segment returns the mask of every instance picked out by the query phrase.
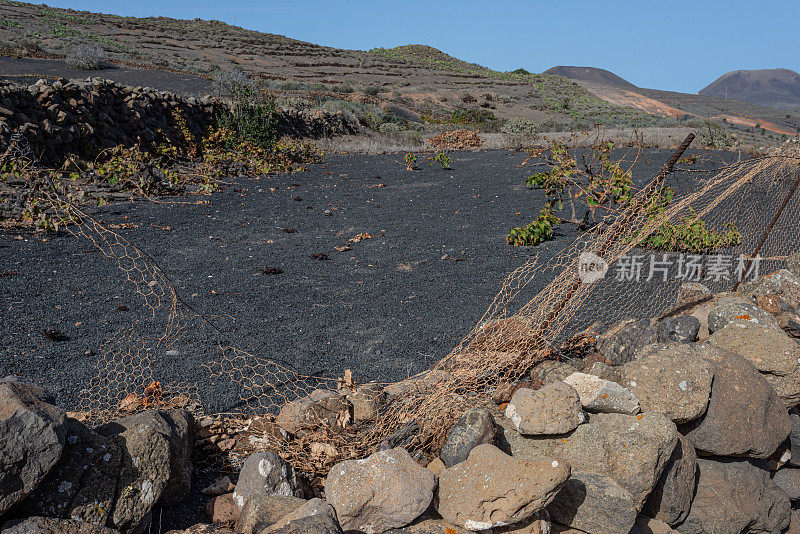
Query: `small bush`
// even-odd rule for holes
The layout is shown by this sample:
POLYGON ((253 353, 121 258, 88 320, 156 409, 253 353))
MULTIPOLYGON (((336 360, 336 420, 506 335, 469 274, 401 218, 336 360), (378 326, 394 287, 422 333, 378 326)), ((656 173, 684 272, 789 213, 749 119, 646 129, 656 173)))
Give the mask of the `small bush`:
POLYGON ((512 228, 509 233, 506 239, 507 243, 513 246, 534 246, 546 240, 552 239, 554 228, 559 222, 557 218, 553 213, 549 203, 540 212, 538 218, 527 225, 523 227, 512 228))
POLYGON ((378 86, 371 86, 366 88, 365 88, 363 92, 367 95, 370 96, 376 96, 381 92, 381 88, 378 86))
POLYGON ((511 118, 503 125, 500 130, 507 138, 510 143, 516 147, 522 147, 536 139, 538 131, 538 126, 534 121, 523 118, 511 118))
POLYGON ((105 56, 104 51, 97 47, 82 44, 73 47, 68 52, 65 59, 67 66, 82 70, 99 70, 109 68, 110 63, 105 56))

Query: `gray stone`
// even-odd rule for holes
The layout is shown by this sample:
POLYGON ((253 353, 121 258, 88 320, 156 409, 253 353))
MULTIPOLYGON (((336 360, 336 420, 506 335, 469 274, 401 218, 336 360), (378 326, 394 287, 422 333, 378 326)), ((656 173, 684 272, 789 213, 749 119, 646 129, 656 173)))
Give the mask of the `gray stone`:
POLYGON ((791 513, 790 501, 780 488, 769 479, 769 474, 745 461, 720 462, 701 458, 698 462, 699 477, 696 493, 688 516, 676 529, 683 534, 740 534, 744 532, 761 533, 779 533, 789 526, 791 513))
POLYGON ((65 447, 60 459, 47 476, 27 498, 19 504, 17 510, 27 515, 34 515, 44 513, 53 518, 72 519, 98 525, 106 525, 113 510, 122 456, 122 449, 113 439, 105 437, 93 432, 81 423, 73 419, 67 419, 65 447))
POLYGON ((2 532, 5 534, 119 534, 118 530, 90 523, 86 523, 75 520, 34 516, 25 519, 10 521, 3 525, 2 532))
POLYGON ((50 395, 43 390, 17 381, 4 379, 0 383, 0 516, 28 495, 47 475, 59 459, 64 448, 66 429, 66 420, 64 410, 53 405, 54 401, 50 395))
POLYGON ((556 381, 562 381, 568 376, 580 370, 570 364, 565 362, 552 360, 544 360, 534 366, 531 372, 531 380, 534 385, 538 387, 544 386, 556 381))
POLYGON ((514 524, 528 519, 548 505, 553 500, 562 484, 570 477, 570 468, 568 464, 553 458, 540 458, 535 461, 517 459, 507 455, 492 445, 479 445, 470 454, 468 460, 446 470, 440 475, 437 510, 445 520, 470 530, 482 530, 514 524))
POLYGON ((661 477, 645 503, 644 511, 650 516, 662 520, 673 527, 683 521, 688 514, 694 496, 697 478, 697 456, 693 447, 686 438, 679 434, 679 440, 667 464, 661 477))
POLYGON ((98 434, 113 438, 122 450, 122 462, 118 487, 118 494, 112 516, 112 525, 121 530, 135 530, 148 522, 152 507, 166 495, 169 503, 174 505, 186 497, 190 488, 192 466, 189 462, 192 447, 191 414, 183 410, 151 410, 132 415, 102 426, 97 429, 98 434))
POLYGON ((756 458, 766 458, 772 454, 790 433, 791 425, 785 406, 774 390, 749 361, 738 355, 707 344, 698 345, 703 357, 714 366, 714 376, 708 407, 704 416, 688 423, 682 428, 682 432, 697 450, 709 455, 730 456, 744 456, 756 458))
POLYGON ((579 395, 573 387, 563 382, 557 381, 536 390, 521 387, 515 392, 505 410, 505 414, 515 427, 518 432, 525 435, 547 435, 562 434, 570 431, 577 427, 584 420, 579 395))
POLYGON ((351 408, 344 398, 332 391, 322 390, 314 390, 310 395, 290 402, 283 406, 276 420, 277 424, 286 431, 294 433, 303 428, 308 428, 321 425, 336 426, 338 420, 343 412, 348 412, 351 408))
POLYGON ((593 362, 592 367, 585 371, 586 373, 611 382, 620 383, 621 378, 616 367, 613 367, 603 362, 593 362))
POLYGON ((295 534, 306 533, 337 534, 343 532, 338 522, 335 510, 332 506, 321 499, 316 498, 308 501, 298 508, 284 516, 272 526, 261 529, 260 533, 272 533, 295 534))
POLYGON ((547 508, 548 513, 553 522, 587 532, 614 534, 628 534, 634 526, 638 512, 638 505, 629 492, 607 476, 583 471, 573 470, 571 477, 560 490, 547 508))
POLYGON ((677 343, 649 345, 641 350, 636 360, 627 363, 620 367, 621 384, 630 390, 638 398, 642 411, 655 411, 664 415, 677 424, 681 424, 696 419, 705 413, 710 397, 713 375, 713 365, 704 359, 702 345, 677 343))
POLYGON ((466 460, 471 450, 478 445, 485 444, 496 444, 497 430, 492 414, 485 408, 474 408, 467 411, 449 431, 440 455, 442 461, 446 467, 450 467, 466 460))
POLYGON ((795 307, 800 305, 800 275, 797 275, 786 269, 782 269, 762 277, 755 281, 748 282, 741 285, 739 291, 754 302, 762 295, 776 295, 780 297, 791 306, 795 307))
POLYGON ((800 469, 785 467, 778 470, 772 474, 772 480, 778 487, 782 489, 789 499, 793 502, 800 501, 800 469))
POLYGON ((775 317, 764 310, 751 303, 738 298, 724 298, 719 300, 719 304, 711 310, 708 316, 708 329, 711 334, 723 328, 727 325, 735 320, 744 320, 758 325, 775 329, 781 329, 775 317))
POLYGON ((657 341, 657 334, 649 320, 640 320, 626 319, 612 325, 609 329, 597 336, 596 347, 599 353, 614 365, 621 365, 634 359, 635 353, 644 346, 657 341))
POLYGON ((498 421, 504 428, 504 435, 514 457, 522 459, 535 459, 543 457, 554 457, 565 461, 575 469, 609 476, 630 492, 637 506, 641 506, 658 481, 678 442, 678 432, 673 422, 654 411, 634 416, 621 414, 591 414, 587 424, 580 425, 570 434, 553 437, 524 437, 514 431, 510 423, 503 419, 498 421))
POLYGON ((258 534, 342 534, 342 529, 336 519, 328 515, 314 515, 296 519, 275 530, 263 530, 258 534))
POLYGON ((399 528, 409 524, 426 510, 432 502, 436 481, 435 475, 415 462, 404 448, 396 448, 378 452, 363 460, 348 460, 334 465, 329 472, 325 485, 326 499, 336 510, 339 521, 344 530, 361 530, 365 532, 381 532, 393 528, 399 528))
POLYGON ((255 534, 266 528, 270 527, 291 513, 305 505, 307 501, 297 497, 277 495, 257 494, 248 499, 241 511, 236 530, 241 534, 255 534))
POLYGON ((566 383, 575 388, 579 395, 581 405, 588 411, 596 413, 620 413, 633 415, 639 413, 640 409, 639 401, 633 393, 616 382, 602 379, 594 375, 581 373, 574 373, 565 379, 566 383))
POLYGON ((699 320, 695 317, 686 315, 665 318, 658 323, 658 342, 670 342, 689 343, 697 341, 701 325, 699 320))
POLYGON ((277 454, 272 452, 260 451, 252 454, 247 458, 242 466, 236 486, 233 493, 233 500, 241 510, 247 501, 256 495, 273 496, 271 495, 302 497, 303 491, 292 466, 277 454))
POLYGON ((738 354, 751 362, 782 399, 788 408, 800 403, 800 345, 780 330, 760 326, 749 321, 735 320, 716 332, 709 338, 708 343, 738 354))

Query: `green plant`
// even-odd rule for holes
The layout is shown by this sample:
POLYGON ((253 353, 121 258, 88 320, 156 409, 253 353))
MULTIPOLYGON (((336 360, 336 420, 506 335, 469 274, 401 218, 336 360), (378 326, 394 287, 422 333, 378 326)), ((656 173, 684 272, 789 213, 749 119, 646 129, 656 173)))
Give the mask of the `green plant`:
MULTIPOLYGON (((682 217, 677 223, 665 222, 655 231, 640 240, 638 245, 646 248, 663 251, 706 253, 720 249, 733 247, 741 243, 741 234, 735 227, 728 223, 724 223, 724 231, 720 233, 708 227, 705 222, 693 213, 682 217)), ((654 220, 662 215, 674 198, 674 189, 665 186, 650 202, 647 208, 648 220, 654 220)))
POLYGON ((704 129, 699 132, 699 139, 702 145, 710 148, 721 149, 727 148, 734 145, 736 142, 736 138, 732 135, 724 130, 719 124, 713 121, 707 120, 703 122, 704 129))
POLYGON ((558 218, 553 214, 552 206, 548 203, 540 212, 539 217, 524 227, 511 228, 506 240, 509 245, 516 246, 534 246, 544 241, 552 238, 555 226, 559 223, 558 218))
POLYGON ((406 153, 404 157, 404 161, 406 165, 406 169, 410 171, 414 170, 417 162, 417 158, 416 154, 412 153, 406 153))
POLYGON ((279 137, 278 127, 279 119, 274 99, 259 91, 247 78, 239 79, 234 77, 227 81, 227 89, 232 96, 233 104, 233 111, 221 118, 220 122, 223 127, 231 129, 240 140, 248 141, 261 148, 269 150, 274 146, 279 137))
POLYGON ((451 169, 451 159, 445 152, 441 151, 437 151, 435 155, 429 158, 429 165, 434 165, 432 164, 437 163, 444 169, 451 169))

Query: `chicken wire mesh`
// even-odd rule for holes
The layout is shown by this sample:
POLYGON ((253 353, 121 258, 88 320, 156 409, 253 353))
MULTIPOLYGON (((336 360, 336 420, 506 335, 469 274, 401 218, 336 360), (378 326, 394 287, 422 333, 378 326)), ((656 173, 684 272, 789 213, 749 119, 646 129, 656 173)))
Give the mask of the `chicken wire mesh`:
MULTIPOLYGON (((258 446, 276 450, 302 471, 324 474, 335 461, 364 455, 383 446, 400 443, 419 454, 438 451, 450 426, 470 407, 493 395, 499 386, 525 378, 540 360, 561 355, 562 348, 572 343, 592 343, 598 326, 626 318, 640 319, 658 316, 675 301, 686 278, 663 268, 663 264, 686 268, 694 257, 694 279, 716 292, 733 289, 740 275, 771 272, 781 268, 800 243, 800 192, 796 191, 800 173, 800 152, 796 143, 788 143, 774 154, 725 166, 717 174, 660 175, 636 193, 632 201, 602 219, 599 223, 545 262, 534 256, 508 275, 480 321, 453 350, 428 371, 386 386, 390 398, 369 424, 349 425, 347 419, 336 424, 307 426, 290 433, 275 431, 258 446), (642 249, 642 240, 667 224, 674 224, 698 215, 710 229, 721 231, 731 223, 741 232, 741 241, 723 254, 698 255, 642 249), (673 200, 658 214, 650 209, 653 201, 666 187, 674 191, 673 200), (657 262, 662 267, 657 276, 635 276, 636 264, 642 270, 657 262), (586 279, 587 258, 605 272, 605 276, 586 279), (542 290, 535 289, 540 280, 551 280, 542 290), (757 251, 759 256, 755 262, 749 257, 757 251)), ((95 377, 82 394, 78 410, 88 422, 106 421, 143 408, 181 406, 202 410, 197 384, 168 383, 157 376, 154 360, 168 357, 165 351, 189 332, 208 326, 208 321, 181 299, 165 274, 144 252, 73 205, 53 196, 50 200, 76 222, 67 229, 77 237, 92 241, 104 255, 114 261, 160 326, 157 334, 145 336, 134 327, 117 332, 99 354, 95 377)), ((316 389, 353 388, 348 381, 305 375, 274 358, 256 355, 220 342, 214 359, 205 365, 210 380, 225 380, 237 389, 242 413, 275 415, 287 403, 306 396, 316 389)))

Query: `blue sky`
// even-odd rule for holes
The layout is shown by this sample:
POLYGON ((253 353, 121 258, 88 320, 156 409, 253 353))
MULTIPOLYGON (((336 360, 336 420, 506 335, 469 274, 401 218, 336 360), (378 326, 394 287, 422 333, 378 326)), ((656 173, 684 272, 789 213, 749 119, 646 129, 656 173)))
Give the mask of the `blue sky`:
POLYGON ((800 46, 797 41, 797 25, 800 20, 800 1, 724 1, 682 0, 660 1, 542 1, 464 0, 383 2, 379 0, 366 1, 274 0, 259 1, 161 0, 93 0, 49 1, 47 5, 132 16, 216 19, 247 28, 340 48, 363 49, 410 44, 429 44, 459 58, 499 70, 511 70, 521 67, 537 73, 557 64, 603 67, 642 87, 695 92, 729 70, 786 67, 800 72, 800 46))

